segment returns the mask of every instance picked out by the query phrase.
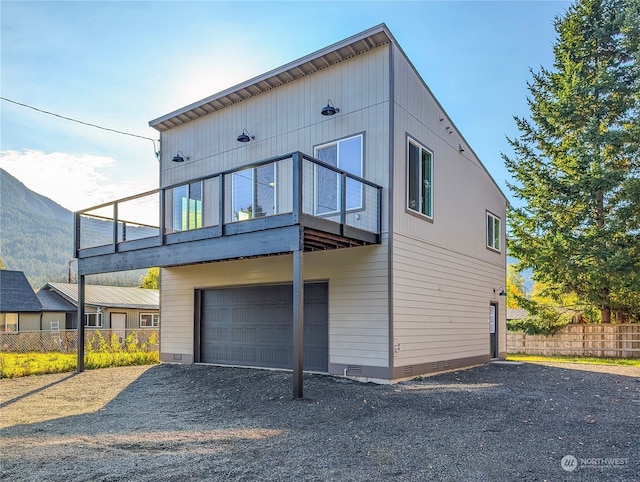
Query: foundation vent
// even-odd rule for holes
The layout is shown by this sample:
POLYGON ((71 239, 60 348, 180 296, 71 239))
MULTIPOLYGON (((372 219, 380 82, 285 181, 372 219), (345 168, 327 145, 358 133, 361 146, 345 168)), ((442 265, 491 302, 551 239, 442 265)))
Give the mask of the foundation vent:
POLYGON ((404 369, 404 373, 405 375, 409 375, 413 374, 414 368, 413 366, 405 366, 404 369))
POLYGON ((439 362, 432 362, 432 370, 438 370, 439 368, 439 362))
POLYGON ((362 375, 362 366, 352 365, 347 365, 346 371, 346 375, 349 375, 358 376, 362 375))
POLYGON ((173 358, 172 356, 173 361, 182 361, 182 354, 173 354, 173 358))
POLYGON ((443 362, 443 367, 446 368, 450 368, 450 360, 447 360, 443 362))

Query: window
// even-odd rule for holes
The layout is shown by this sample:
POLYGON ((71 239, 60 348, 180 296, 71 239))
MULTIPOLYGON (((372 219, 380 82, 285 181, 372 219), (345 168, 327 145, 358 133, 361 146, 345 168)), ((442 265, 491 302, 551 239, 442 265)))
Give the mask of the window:
POLYGON ((491 213, 487 212, 487 247, 497 251, 501 251, 501 219, 491 213))
POLYGON ((187 184, 173 189, 173 227, 174 231, 183 231, 202 228, 202 182, 193 182, 195 183, 187 184))
POLYGON ((85 313, 85 326, 90 327, 94 327, 98 328, 102 327, 102 313, 85 313))
POLYGON ((408 208, 416 212, 431 218, 433 217, 433 195, 432 184, 433 162, 432 153, 409 139, 408 148, 408 208))
POLYGON ((241 221, 276 214, 276 194, 275 163, 271 163, 260 167, 247 169, 233 173, 232 178, 233 185, 232 189, 233 195, 233 209, 234 221, 241 221))
POLYGON ((18 313, 2 313, 0 316, 0 332, 18 332, 18 313))
POLYGON ((159 314, 155 313, 140 313, 140 327, 143 328, 155 327, 159 327, 159 314))
MULTIPOLYGON (((320 146, 315 148, 314 153, 316 158, 330 165, 362 178, 363 166, 363 136, 359 135, 320 146)), ((320 166, 316 166, 315 178, 316 182, 315 189, 315 214, 325 214, 336 213, 341 210, 341 175, 329 169, 320 166)), ((362 186, 360 182, 347 177, 346 184, 346 210, 362 209, 362 186)))

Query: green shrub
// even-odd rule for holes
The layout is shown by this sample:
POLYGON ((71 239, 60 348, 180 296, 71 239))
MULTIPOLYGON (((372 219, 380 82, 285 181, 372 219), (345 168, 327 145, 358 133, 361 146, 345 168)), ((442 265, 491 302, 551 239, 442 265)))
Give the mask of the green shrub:
MULTIPOLYGON (((138 365, 149 365, 159 363, 159 351, 146 351, 138 349, 137 342, 126 342, 124 349, 117 338, 112 336, 108 344, 105 338, 97 331, 87 343, 85 355, 85 369, 91 369, 138 365), (99 348, 97 352, 93 347, 94 341, 99 348)), ((49 353, 0 353, 0 378, 11 378, 52 373, 62 373, 77 370, 77 354, 49 353)))

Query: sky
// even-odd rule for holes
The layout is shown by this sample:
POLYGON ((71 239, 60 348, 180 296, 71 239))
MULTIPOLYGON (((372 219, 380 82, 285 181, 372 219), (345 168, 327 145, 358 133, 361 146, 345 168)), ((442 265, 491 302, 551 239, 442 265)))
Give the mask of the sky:
POLYGON ((306 55, 376 25, 385 23, 412 63, 505 194, 513 201, 506 184, 509 178, 500 153, 511 154, 506 138, 519 135, 512 116, 528 117, 527 81, 531 79, 530 70, 553 67, 554 17, 564 14, 571 3, 560 1, 257 1, 43 1, 0 1, 0 93, 2 97, 83 122, 141 136, 134 137, 79 124, 0 99, 0 166, 33 190, 73 211, 158 188, 158 164, 152 139, 159 139, 158 133, 148 125, 149 121, 306 55))

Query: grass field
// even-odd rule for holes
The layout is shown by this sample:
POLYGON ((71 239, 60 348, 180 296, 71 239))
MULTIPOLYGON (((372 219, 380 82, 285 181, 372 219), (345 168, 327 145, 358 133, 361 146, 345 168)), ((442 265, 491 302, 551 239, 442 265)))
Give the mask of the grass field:
POLYGON ((590 357, 568 356, 555 356, 535 355, 513 354, 509 354, 506 359, 510 361, 535 362, 559 362, 604 365, 631 366, 640 367, 640 358, 604 358, 590 357))

